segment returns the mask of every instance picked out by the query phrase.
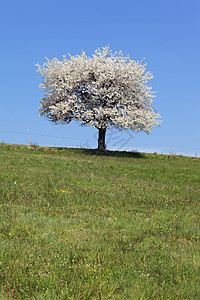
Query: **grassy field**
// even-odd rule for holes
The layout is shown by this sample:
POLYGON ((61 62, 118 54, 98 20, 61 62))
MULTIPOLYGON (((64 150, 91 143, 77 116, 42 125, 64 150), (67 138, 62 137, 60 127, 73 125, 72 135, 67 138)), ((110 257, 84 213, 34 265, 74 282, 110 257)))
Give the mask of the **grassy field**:
POLYGON ((1 257, 0 261, 1 287, 0 294, 2 299, 154 299, 200 299, 200 159, 166 155, 111 152, 102 153, 93 150, 32 147, 0 144, 0 189, 1 211, 1 257))

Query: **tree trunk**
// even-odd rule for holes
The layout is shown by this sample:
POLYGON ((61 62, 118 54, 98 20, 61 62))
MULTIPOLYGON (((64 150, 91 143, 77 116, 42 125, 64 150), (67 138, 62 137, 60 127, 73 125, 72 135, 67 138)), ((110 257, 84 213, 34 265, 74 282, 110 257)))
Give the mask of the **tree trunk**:
POLYGON ((99 128, 98 131, 99 129, 98 144, 98 150, 104 150, 106 149, 105 140, 106 128, 99 128))

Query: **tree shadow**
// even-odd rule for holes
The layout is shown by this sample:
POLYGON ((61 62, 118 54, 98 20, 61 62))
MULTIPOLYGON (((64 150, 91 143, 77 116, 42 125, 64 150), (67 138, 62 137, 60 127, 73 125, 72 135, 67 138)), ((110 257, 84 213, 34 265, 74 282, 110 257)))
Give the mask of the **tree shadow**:
POLYGON ((120 151, 102 150, 95 149, 79 148, 65 148, 59 147, 58 150, 66 150, 72 154, 82 154, 90 156, 98 156, 107 157, 132 158, 145 158, 145 156, 144 154, 137 151, 120 151))

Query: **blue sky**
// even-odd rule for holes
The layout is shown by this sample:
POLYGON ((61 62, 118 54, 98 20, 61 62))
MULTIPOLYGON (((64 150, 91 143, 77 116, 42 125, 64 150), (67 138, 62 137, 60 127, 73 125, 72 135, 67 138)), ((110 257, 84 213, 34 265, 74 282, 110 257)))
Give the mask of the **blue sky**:
POLYGON ((27 129, 30 133, 30 142, 42 145, 97 148, 97 130, 89 127, 82 127, 77 123, 73 122, 68 125, 60 126, 52 124, 47 120, 38 116, 39 100, 42 96, 39 86, 41 80, 38 76, 34 62, 44 63, 45 57, 62 59, 62 55, 69 53, 73 55, 78 54, 84 49, 89 57, 96 48, 108 45, 114 51, 122 50, 124 55, 129 54, 132 59, 142 60, 145 56, 148 70, 154 74, 154 79, 149 83, 158 94, 154 101, 154 107, 162 117, 162 124, 160 128, 156 128, 148 135, 144 133, 136 133, 128 131, 119 132, 113 129, 108 131, 106 141, 108 149, 118 149, 137 150, 145 152, 172 153, 200 156, 200 32, 200 0, 174 0, 162 1, 158 0, 124 1, 103 0, 99 1, 35 0, 24 1, 20 0, 0 1, 0 80, 1 84, 0 93, 1 114, 0 123, 0 142, 22 144, 27 144, 27 129))

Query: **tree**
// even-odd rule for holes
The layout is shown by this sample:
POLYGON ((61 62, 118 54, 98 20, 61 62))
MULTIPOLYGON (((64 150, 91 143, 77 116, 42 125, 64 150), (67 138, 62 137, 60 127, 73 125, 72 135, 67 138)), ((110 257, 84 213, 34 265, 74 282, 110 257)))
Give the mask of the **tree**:
POLYGON ((121 51, 113 53, 108 46, 101 49, 97 49, 92 57, 87 57, 83 50, 80 56, 73 56, 69 55, 69 60, 64 55, 62 62, 56 58, 51 60, 47 59, 46 63, 42 66, 37 63, 37 71, 41 74, 43 81, 40 87, 43 88, 43 97, 40 101, 40 116, 46 116, 51 122, 67 124, 73 120, 77 120, 83 125, 87 125, 97 128, 99 133, 98 138, 98 149, 105 150, 105 141, 106 129, 109 127, 114 127, 120 130, 123 128, 138 131, 151 132, 153 126, 159 126, 159 122, 160 115, 153 110, 153 103, 154 93, 147 83, 153 77, 152 73, 146 71, 144 60, 141 62, 131 60, 129 56, 124 57, 121 51))

